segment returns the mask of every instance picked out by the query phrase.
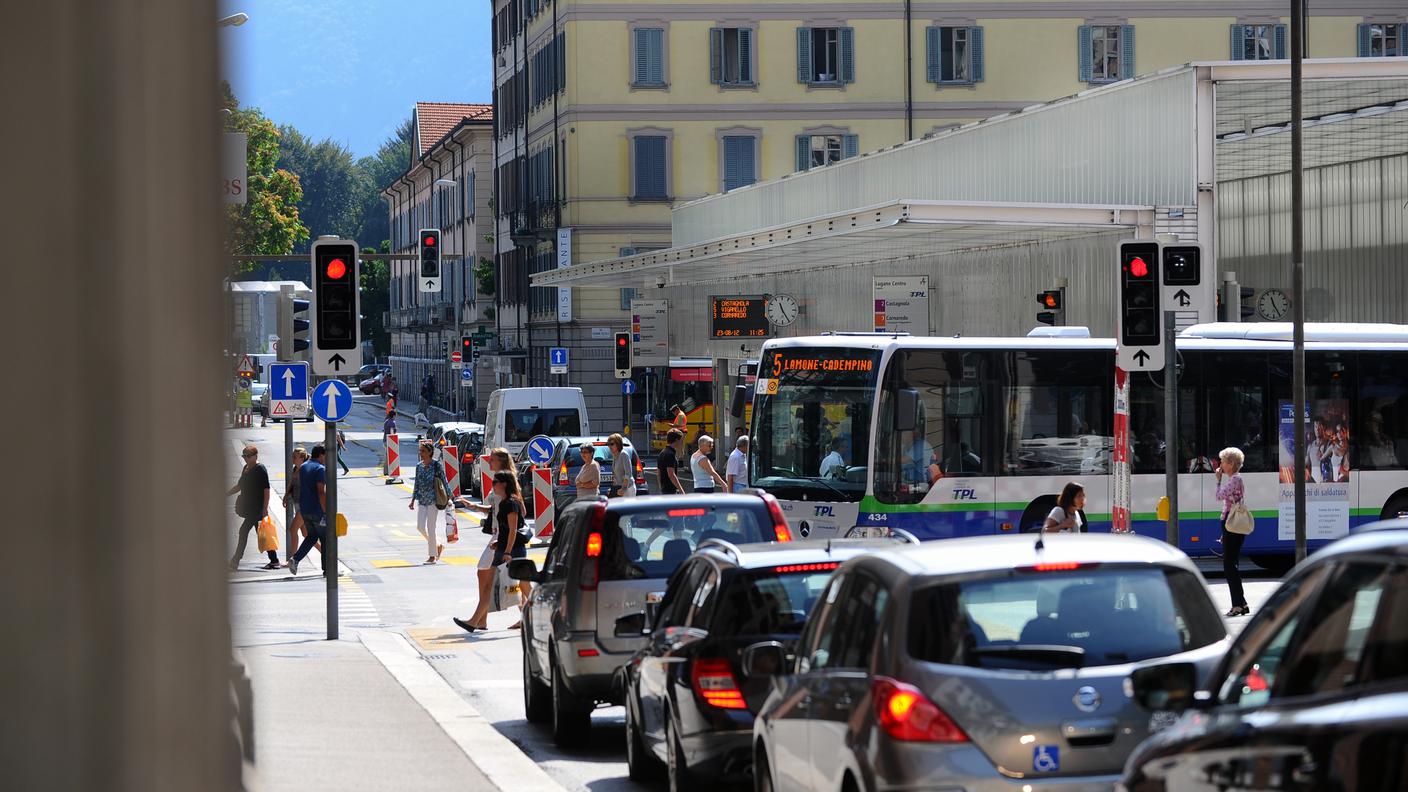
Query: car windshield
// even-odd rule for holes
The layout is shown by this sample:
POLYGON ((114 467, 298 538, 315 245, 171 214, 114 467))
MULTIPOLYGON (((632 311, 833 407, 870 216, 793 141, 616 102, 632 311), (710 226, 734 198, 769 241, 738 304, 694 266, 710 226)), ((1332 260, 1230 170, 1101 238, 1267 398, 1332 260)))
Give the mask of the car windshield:
POLYGON ((538 435, 545 435, 559 437, 582 434, 578 410, 574 408, 548 409, 531 409, 509 410, 505 411, 505 441, 514 443, 526 442, 538 435))
POLYGON ((914 594, 909 631, 909 653, 917 659, 930 662, 1005 669, 1046 669, 1054 667, 1087 667, 1126 663, 1178 653, 1211 644, 1226 635, 1222 624, 1197 576, 1182 569, 1101 567, 1055 571, 1018 570, 1004 575, 927 586, 914 594))
POLYGON ((764 505, 760 500, 756 508, 744 506, 682 506, 657 510, 624 512, 608 511, 602 553, 601 580, 648 578, 668 578, 683 560, 704 540, 718 538, 735 544, 772 541, 775 537, 771 521, 764 505))
POLYGON ((711 636, 727 637, 784 633, 799 634, 806 619, 837 563, 827 562, 788 565, 739 573, 732 577, 721 594, 709 628, 711 636))

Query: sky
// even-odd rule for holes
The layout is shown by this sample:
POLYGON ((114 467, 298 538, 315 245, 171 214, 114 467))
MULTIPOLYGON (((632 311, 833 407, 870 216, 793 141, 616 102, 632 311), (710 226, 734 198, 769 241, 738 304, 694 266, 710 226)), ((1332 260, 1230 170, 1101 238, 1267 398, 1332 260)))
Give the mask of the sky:
POLYGON ((330 138, 347 146, 358 157, 372 154, 410 114, 415 101, 489 102, 491 97, 491 3, 486 0, 218 0, 221 17, 243 11, 251 18, 243 26, 219 28, 225 76, 242 106, 259 107, 276 125, 291 124, 314 141, 330 138))

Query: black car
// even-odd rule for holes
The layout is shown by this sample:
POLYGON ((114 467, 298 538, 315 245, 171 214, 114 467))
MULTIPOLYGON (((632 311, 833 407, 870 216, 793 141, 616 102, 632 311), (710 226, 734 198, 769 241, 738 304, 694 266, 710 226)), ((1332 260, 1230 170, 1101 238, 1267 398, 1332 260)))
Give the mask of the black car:
POLYGON ((859 540, 810 544, 774 543, 734 545, 706 531, 699 549, 675 572, 653 619, 640 612, 617 618, 617 634, 640 634, 649 621, 649 642, 617 673, 625 694, 628 767, 633 780, 648 781, 667 771, 672 789, 694 788, 706 777, 735 782, 745 781, 749 773, 754 715, 771 690, 766 676, 748 677, 743 672, 744 649, 754 643, 769 642, 790 652, 832 571, 844 560, 886 542, 859 540))
POLYGON ((1121 787, 1129 791, 1250 789, 1311 790, 1395 790, 1408 788, 1408 520, 1399 519, 1369 526, 1318 551, 1310 560, 1299 565, 1253 617, 1200 691, 1194 670, 1186 664, 1156 664, 1135 671, 1129 685, 1134 697, 1169 726, 1142 743, 1128 758, 1121 787))

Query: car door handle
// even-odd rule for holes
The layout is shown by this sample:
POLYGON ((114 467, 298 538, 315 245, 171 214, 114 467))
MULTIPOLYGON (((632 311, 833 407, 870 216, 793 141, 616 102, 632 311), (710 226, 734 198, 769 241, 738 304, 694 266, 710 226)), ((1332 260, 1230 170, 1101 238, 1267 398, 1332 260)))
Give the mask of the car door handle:
POLYGON ((833 702, 833 708, 838 710, 849 709, 851 708, 854 702, 852 697, 848 694, 844 694, 833 702))

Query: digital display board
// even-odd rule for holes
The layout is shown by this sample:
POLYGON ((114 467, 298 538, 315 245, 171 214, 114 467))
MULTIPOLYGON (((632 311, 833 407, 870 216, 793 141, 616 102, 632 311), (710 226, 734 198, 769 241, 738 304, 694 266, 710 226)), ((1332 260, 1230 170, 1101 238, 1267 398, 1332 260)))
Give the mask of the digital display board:
POLYGON ((711 296, 710 328, 711 338, 715 339, 767 337, 770 333, 770 323, 766 316, 766 299, 762 296, 711 296))

